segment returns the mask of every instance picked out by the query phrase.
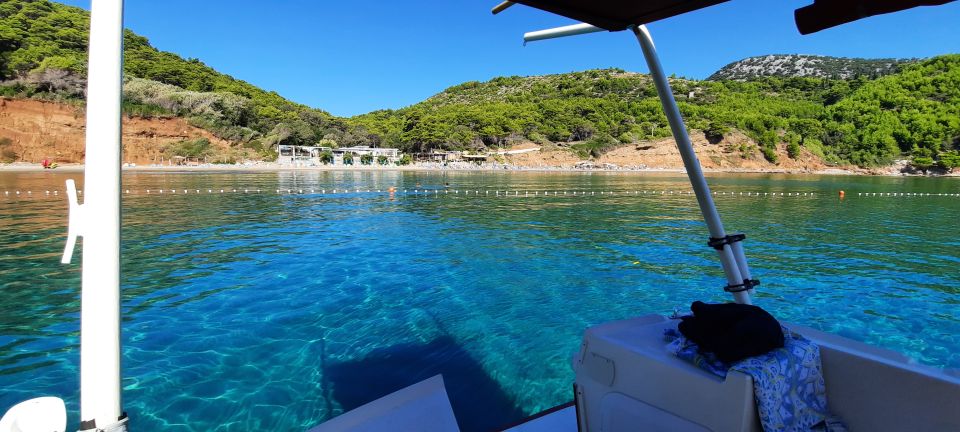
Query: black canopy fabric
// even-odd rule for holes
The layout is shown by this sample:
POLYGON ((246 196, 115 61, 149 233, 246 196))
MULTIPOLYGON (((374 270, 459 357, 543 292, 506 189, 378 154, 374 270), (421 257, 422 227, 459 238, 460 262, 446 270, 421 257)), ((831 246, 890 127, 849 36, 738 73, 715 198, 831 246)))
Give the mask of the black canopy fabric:
MULTIPOLYGON (((640 25, 722 3, 729 0, 513 0, 515 2, 564 16, 611 31, 623 30, 633 25, 640 25)), ((942 5, 956 0, 816 0, 811 5, 798 9, 795 14, 798 30, 804 35, 870 16, 903 10, 919 6, 942 5)))
POLYGON ((919 6, 933 6, 949 3, 955 0, 816 0, 813 4, 796 10, 795 17, 797 27, 801 34, 808 34, 875 15, 891 13, 919 6))
POLYGON ((515 2, 564 16, 608 30, 615 31, 623 30, 633 25, 643 24, 703 8, 728 1, 728 0, 554 0, 519 0, 515 2))

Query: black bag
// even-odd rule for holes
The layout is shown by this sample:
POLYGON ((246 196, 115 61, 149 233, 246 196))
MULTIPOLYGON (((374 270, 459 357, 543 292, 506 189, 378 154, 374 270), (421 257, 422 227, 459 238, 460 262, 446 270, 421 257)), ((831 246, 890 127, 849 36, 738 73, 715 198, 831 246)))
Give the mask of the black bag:
POLYGON ((784 346, 784 336, 779 322, 769 313, 757 306, 732 303, 716 304, 707 304, 697 301, 691 304, 692 316, 683 316, 678 328, 683 335, 698 345, 701 353, 712 352, 723 362, 730 363, 765 353, 784 346))

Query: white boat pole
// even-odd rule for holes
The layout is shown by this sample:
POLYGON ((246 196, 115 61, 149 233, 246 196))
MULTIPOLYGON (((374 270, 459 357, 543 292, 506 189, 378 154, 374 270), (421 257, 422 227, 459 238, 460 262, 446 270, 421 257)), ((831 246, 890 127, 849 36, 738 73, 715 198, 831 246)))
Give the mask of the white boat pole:
POLYGON ((555 38, 607 31, 604 29, 596 27, 589 24, 581 23, 562 27, 530 32, 524 34, 524 43, 555 38))
MULTIPOLYGON (((699 206, 712 238, 723 239, 727 236, 716 208, 696 154, 694 150, 668 81, 658 58, 653 41, 645 26, 641 25, 632 28, 641 46, 664 111, 668 119, 671 129, 696 196, 699 206)), ((750 278, 742 273, 739 267, 733 244, 725 244, 718 252, 729 286, 741 286, 750 278)), ((733 292, 736 303, 751 304, 748 291, 733 292)), ((744 257, 741 262, 746 263, 744 257)))
POLYGON ((83 235, 82 256, 80 397, 81 419, 80 430, 126 431, 126 417, 121 407, 120 346, 120 199, 122 63, 123 53, 123 0, 92 0, 91 9, 86 124, 86 146, 84 204, 70 212, 80 211, 78 235, 83 235))

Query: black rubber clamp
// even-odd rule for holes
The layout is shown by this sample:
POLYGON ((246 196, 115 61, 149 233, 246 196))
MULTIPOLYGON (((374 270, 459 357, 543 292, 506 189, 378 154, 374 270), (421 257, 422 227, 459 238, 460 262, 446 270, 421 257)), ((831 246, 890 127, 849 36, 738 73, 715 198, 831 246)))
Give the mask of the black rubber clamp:
POLYGON ((742 241, 746 239, 746 235, 742 233, 728 235, 722 238, 715 238, 711 237, 707 243, 711 247, 717 250, 722 250, 725 245, 731 244, 742 241))
POLYGON ((760 281, 756 279, 745 279, 742 284, 733 285, 729 285, 723 288, 726 292, 735 293, 746 291, 752 289, 760 284, 760 281))

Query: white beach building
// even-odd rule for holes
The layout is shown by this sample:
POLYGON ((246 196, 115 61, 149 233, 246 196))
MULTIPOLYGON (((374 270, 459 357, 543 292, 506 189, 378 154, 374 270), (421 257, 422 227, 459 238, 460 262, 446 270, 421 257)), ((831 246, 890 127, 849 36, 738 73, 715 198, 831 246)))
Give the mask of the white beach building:
POLYGON ((393 148, 384 148, 364 146, 357 146, 353 147, 343 147, 332 150, 334 157, 334 164, 343 164, 343 157, 347 154, 353 155, 354 159, 353 165, 360 165, 360 157, 367 155, 371 155, 374 159, 374 165, 379 157, 383 156, 387 158, 388 163, 395 163, 399 161, 402 154, 399 149, 393 148))
POLYGON ((354 158, 353 165, 359 165, 361 156, 369 155, 374 158, 373 164, 377 164, 377 160, 382 156, 387 158, 389 164, 397 163, 403 154, 397 148, 377 148, 365 146, 333 148, 329 147, 293 145, 277 145, 278 156, 277 162, 282 165, 313 166, 322 165, 321 154, 327 151, 332 152, 334 165, 344 165, 344 155, 350 155, 354 158))
POLYGON ((291 145, 278 145, 278 155, 277 162, 282 165, 294 165, 311 166, 320 164, 320 155, 325 151, 332 150, 328 147, 291 145))

